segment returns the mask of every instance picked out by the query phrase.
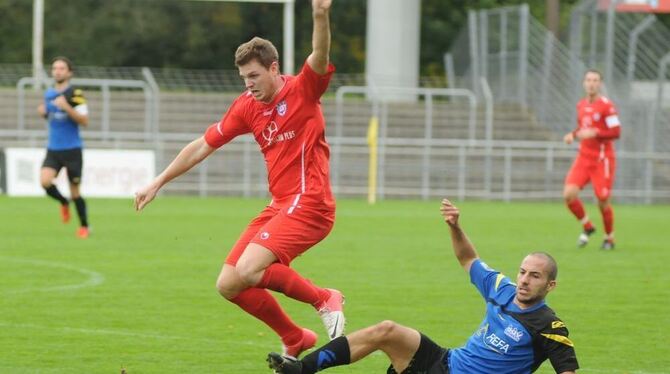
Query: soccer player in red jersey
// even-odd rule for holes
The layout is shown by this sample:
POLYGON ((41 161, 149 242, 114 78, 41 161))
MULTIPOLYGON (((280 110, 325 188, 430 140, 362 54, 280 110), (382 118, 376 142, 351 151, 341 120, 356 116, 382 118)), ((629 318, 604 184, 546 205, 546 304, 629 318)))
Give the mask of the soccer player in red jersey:
POLYGON ((329 12, 332 0, 312 0, 313 24, 312 52, 297 76, 280 75, 277 49, 268 41, 257 37, 241 45, 235 53, 235 62, 247 90, 236 99, 220 121, 211 125, 202 136, 185 147, 168 167, 152 183, 136 193, 135 206, 139 211, 154 198, 161 187, 203 160, 220 147, 242 134, 252 134, 258 144, 267 165, 269 186, 272 201, 249 225, 228 254, 217 281, 217 287, 221 295, 272 328, 281 339, 285 354, 296 357, 305 350, 315 346, 317 335, 312 331, 298 326, 290 319, 267 289, 284 293, 288 297, 312 305, 321 317, 331 340, 342 335, 345 321, 342 309, 343 297, 340 291, 318 287, 289 267, 291 261, 327 236, 333 226, 335 217, 335 203, 329 180, 329 147, 325 139, 325 123, 320 104, 320 97, 326 90, 335 68, 329 61, 330 39, 329 12))
POLYGON ((595 228, 586 214, 582 203, 578 196, 580 190, 590 181, 593 187, 603 219, 605 234, 605 238, 601 248, 607 250, 614 249, 614 233, 613 229, 614 215, 610 201, 611 191, 614 180, 616 163, 614 145, 614 141, 619 138, 621 129, 616 107, 612 101, 601 95, 600 91, 602 76, 599 71, 591 69, 586 72, 583 82, 586 97, 579 101, 577 105, 577 128, 564 136, 564 142, 570 144, 576 140, 580 141, 579 153, 566 177, 563 196, 569 209, 583 225, 583 230, 578 239, 578 246, 583 247, 588 243, 589 237, 594 233, 595 228))

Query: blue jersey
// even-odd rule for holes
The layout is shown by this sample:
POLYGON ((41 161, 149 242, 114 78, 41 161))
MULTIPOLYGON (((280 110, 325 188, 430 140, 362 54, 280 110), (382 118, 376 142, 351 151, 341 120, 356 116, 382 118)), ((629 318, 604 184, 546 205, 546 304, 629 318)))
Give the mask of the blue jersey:
POLYGON ((527 309, 520 309, 513 301, 516 294, 516 285, 506 276, 490 268, 479 259, 472 263, 470 271, 471 282, 476 286, 486 302, 486 315, 476 332, 471 336, 464 347, 450 350, 448 359, 450 374, 518 374, 533 373, 548 357, 557 373, 576 370, 578 367, 573 344, 568 337, 568 331, 564 324, 543 301, 527 309))
POLYGON ((72 86, 68 86, 64 91, 58 91, 54 88, 48 88, 44 94, 44 102, 46 110, 49 129, 49 135, 47 149, 56 151, 80 148, 84 146, 79 131, 79 125, 63 110, 57 107, 52 101, 62 94, 71 106, 80 113, 86 115, 88 114, 87 110, 86 101, 80 89, 73 88, 72 86))

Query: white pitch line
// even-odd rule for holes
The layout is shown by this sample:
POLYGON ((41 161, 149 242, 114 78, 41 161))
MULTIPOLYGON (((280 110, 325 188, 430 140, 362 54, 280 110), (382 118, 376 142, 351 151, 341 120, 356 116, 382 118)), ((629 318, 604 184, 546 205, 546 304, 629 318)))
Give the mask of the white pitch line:
MULTIPOLYGON (((68 333, 74 333, 94 335, 110 335, 152 339, 163 340, 175 340, 194 341, 207 343, 222 344, 223 340, 205 338, 165 335, 160 334, 142 333, 121 330, 107 329, 95 329, 71 327, 66 326, 58 327, 53 327, 21 323, 10 323, 0 321, 0 327, 16 328, 21 329, 29 329, 50 330, 68 333)), ((235 341, 234 344, 237 345, 241 344, 253 346, 260 346, 260 345, 251 341, 235 341)))
POLYGON ((48 261, 3 256, 2 259, 18 263, 28 264, 32 265, 62 269, 79 273, 89 277, 84 281, 79 283, 44 287, 33 287, 14 290, 0 290, 0 292, 7 294, 14 294, 32 292, 52 292, 74 290, 89 287, 94 287, 103 283, 105 279, 101 273, 87 269, 66 264, 48 261))

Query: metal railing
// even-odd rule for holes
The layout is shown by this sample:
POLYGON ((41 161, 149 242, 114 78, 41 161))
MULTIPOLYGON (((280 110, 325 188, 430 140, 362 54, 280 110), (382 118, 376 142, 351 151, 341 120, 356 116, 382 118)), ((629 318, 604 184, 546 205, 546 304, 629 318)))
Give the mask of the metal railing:
MULTIPOLYGON (((101 94, 101 115, 100 119, 101 131, 104 137, 109 138, 111 131, 111 89, 115 88, 130 89, 138 89, 142 91, 145 101, 143 108, 144 110, 144 132, 147 137, 159 133, 158 122, 158 110, 157 106, 159 94, 157 86, 148 83, 140 80, 133 80, 76 78, 71 80, 73 85, 84 87, 93 87, 99 89, 101 94)), ((24 77, 19 80, 16 86, 18 103, 17 130, 21 132, 26 130, 26 87, 30 85, 35 86, 35 80, 31 77, 24 77)), ((50 85, 53 81, 49 79, 43 82, 50 85)))
MULTIPOLYGON (((426 199, 451 196, 461 199, 480 199, 510 201, 521 200, 562 200, 563 179, 576 154, 575 148, 559 142, 533 141, 493 141, 462 139, 379 138, 379 145, 383 146, 387 161, 379 166, 386 176, 379 179, 380 189, 379 198, 419 198, 426 199), (490 183, 486 183, 486 160, 490 156, 490 183), (430 160, 426 169, 424 156, 426 147, 430 149, 430 160), (429 177, 429 188, 424 188, 426 170, 429 177)), ((267 197, 267 185, 265 165, 253 138, 249 136, 241 136, 225 146, 187 174, 165 186, 164 191, 169 194, 194 194, 202 196, 223 195, 267 197)), ((650 152, 623 152, 617 154, 617 172, 613 196, 617 202, 670 203, 670 186, 668 172, 670 153, 650 152), (641 180, 632 170, 649 166, 647 177, 641 180)), ((145 143, 143 132, 112 132, 112 138, 103 140, 105 135, 99 131, 83 131, 86 141, 98 148, 137 149, 152 149, 157 152, 158 170, 164 168, 183 146, 201 134, 159 134, 153 143, 145 143)), ((333 185, 339 196, 367 196, 367 169, 368 145, 364 137, 330 137, 329 142, 333 149, 333 158, 338 152, 348 157, 340 162, 339 170, 347 172, 333 185)), ((39 147, 44 143, 44 131, 27 130, 21 133, 21 140, 13 144, 39 147)), ((17 130, 0 130, 0 140, 18 135, 17 130)), ((588 199, 589 192, 585 191, 584 197, 588 199)))
MULTIPOLYGON (((476 111, 478 102, 474 92, 469 90, 448 88, 442 89, 386 87, 376 87, 372 89, 368 86, 343 86, 336 91, 336 106, 335 135, 336 139, 342 139, 344 134, 344 96, 350 94, 363 94, 373 98, 369 103, 371 115, 379 119, 379 170, 378 174, 379 186, 379 197, 384 198, 385 184, 386 147, 388 136, 389 121, 388 114, 388 102, 377 99, 379 97, 385 97, 390 94, 417 95, 423 98, 422 103, 424 107, 423 140, 421 186, 421 196, 424 200, 429 197, 430 182, 431 158, 434 122, 433 104, 435 97, 450 98, 463 98, 467 100, 468 106, 468 121, 469 141, 475 141, 476 131, 477 115, 476 111)), ((334 191, 338 192, 341 168, 340 162, 342 150, 342 142, 335 142, 333 148, 333 153, 331 166, 334 191)), ((491 107, 493 103, 487 102, 487 107, 491 107)), ((487 124, 487 129, 493 125, 487 124)), ((491 117, 486 119, 492 121, 491 117)))

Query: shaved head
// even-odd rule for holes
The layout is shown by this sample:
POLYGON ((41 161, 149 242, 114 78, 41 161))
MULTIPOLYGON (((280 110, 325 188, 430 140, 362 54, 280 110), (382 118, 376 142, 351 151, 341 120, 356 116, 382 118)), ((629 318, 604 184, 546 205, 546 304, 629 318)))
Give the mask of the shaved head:
POLYGON ((558 271, 557 264, 555 260, 551 255, 546 252, 540 251, 535 252, 531 252, 528 256, 538 257, 542 258, 546 260, 546 269, 548 276, 548 280, 552 281, 556 279, 558 271))

